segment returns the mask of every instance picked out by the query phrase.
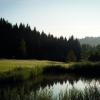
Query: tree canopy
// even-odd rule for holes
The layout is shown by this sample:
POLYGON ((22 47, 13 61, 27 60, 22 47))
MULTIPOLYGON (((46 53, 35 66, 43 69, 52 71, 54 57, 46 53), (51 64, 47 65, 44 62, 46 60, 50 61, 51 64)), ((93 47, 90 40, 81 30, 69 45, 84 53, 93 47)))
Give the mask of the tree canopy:
POLYGON ((19 27, 17 24, 13 25, 7 21, 3 18, 1 18, 0 21, 0 58, 7 58, 24 59, 44 59, 51 60, 66 61, 69 55, 68 53, 73 51, 74 58, 78 61, 79 59, 80 61, 81 47, 79 41, 72 36, 68 40, 62 36, 58 38, 53 36, 54 35, 48 34, 48 35, 44 32, 42 31, 40 34, 39 30, 38 32, 35 26, 33 30, 32 30, 28 24, 26 25, 20 23, 19 27))

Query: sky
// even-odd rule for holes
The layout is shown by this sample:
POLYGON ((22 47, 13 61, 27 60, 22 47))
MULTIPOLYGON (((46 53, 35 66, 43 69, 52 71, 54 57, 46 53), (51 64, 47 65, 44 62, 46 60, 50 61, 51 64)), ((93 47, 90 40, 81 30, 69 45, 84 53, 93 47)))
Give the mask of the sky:
POLYGON ((100 0, 0 0, 0 17, 2 17, 14 24, 17 23, 19 24, 21 22, 25 24, 29 24, 33 30, 34 26, 35 27, 41 32, 43 31, 48 34, 53 34, 53 35, 58 37, 61 36, 67 37, 67 38, 73 35, 78 38, 83 38, 87 36, 91 36, 95 37, 100 36, 100 0))

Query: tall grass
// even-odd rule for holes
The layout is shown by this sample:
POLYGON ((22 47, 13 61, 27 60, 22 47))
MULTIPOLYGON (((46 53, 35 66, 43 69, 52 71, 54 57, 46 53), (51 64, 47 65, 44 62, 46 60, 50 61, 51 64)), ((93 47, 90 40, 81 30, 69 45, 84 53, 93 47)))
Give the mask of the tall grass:
POLYGON ((89 86, 91 87, 87 87, 83 90, 81 90, 74 88, 74 87, 70 89, 70 90, 65 92, 64 95, 61 95, 61 100, 100 100, 100 89, 99 91, 98 87, 94 86, 93 87, 89 86))
POLYGON ((55 96, 57 97, 54 97, 53 91, 49 90, 44 90, 38 91, 40 90, 34 91, 33 92, 32 88, 26 86, 22 86, 20 87, 12 88, 8 87, 3 89, 0 89, 0 100, 100 100, 100 91, 97 86, 93 86, 85 87, 84 90, 80 90, 74 87, 72 87, 72 88, 68 90, 67 88, 65 93, 64 91, 64 95, 61 91, 58 95, 55 96))
POLYGON ((62 62, 51 61, 45 60, 11 60, 3 59, 1 60, 0 61, 0 83, 8 83, 6 84, 10 83, 14 83, 27 80, 31 78, 32 79, 34 79, 38 76, 42 74, 43 74, 45 67, 52 66, 52 67, 55 66, 59 66, 57 65, 62 66, 67 66, 67 64, 62 62))
POLYGON ((92 63, 94 62, 76 62, 78 63, 73 63, 69 64, 69 67, 57 65, 51 65, 43 68, 43 73, 46 74, 58 74, 56 75, 61 74, 69 74, 70 73, 82 76, 91 77, 100 77, 100 62, 92 63))
POLYGON ((14 83, 18 82, 23 81, 30 79, 35 79, 37 76, 42 75, 48 75, 46 74, 53 75, 66 74, 73 73, 77 75, 84 76, 86 76, 91 77, 89 76, 96 77, 100 77, 100 62, 96 63, 90 62, 83 62, 73 63, 69 63, 69 64, 61 62, 45 61, 36 61, 38 60, 34 61, 33 60, 29 61, 25 60, 18 61, 20 60, 15 61, 10 60, 11 61, 7 60, 2 60, 4 61, 1 61, 0 68, 1 70, 6 70, 4 71, 0 71, 0 83, 4 82, 7 83, 16 82, 14 83), (10 68, 6 67, 3 68, 1 65, 3 65, 4 64, 4 67, 6 64, 3 63, 5 62, 7 62, 8 65, 10 66, 11 70, 7 70, 10 68), (21 64, 23 64, 23 67, 22 65, 20 66, 16 66, 20 63, 21 64), (26 68, 26 66, 24 67, 25 63, 27 66, 26 68), (9 64, 13 64, 13 66, 11 65, 9 64), (14 63, 12 62, 14 61, 14 63), (29 63, 29 67, 28 65, 29 63), (5 68, 9 68, 7 69, 5 68))
POLYGON ((5 83, 6 84, 10 84, 18 82, 23 82, 30 79, 34 79, 40 75, 42 73, 40 68, 36 67, 38 68, 27 68, 17 67, 19 68, 15 68, 15 69, 11 71, 5 72, 0 73, 0 84, 5 83))
POLYGON ((100 62, 94 62, 96 63, 90 62, 82 62, 78 63, 74 63, 70 68, 69 66, 68 72, 69 72, 81 75, 86 76, 91 76, 98 77, 96 76, 100 77, 100 62))

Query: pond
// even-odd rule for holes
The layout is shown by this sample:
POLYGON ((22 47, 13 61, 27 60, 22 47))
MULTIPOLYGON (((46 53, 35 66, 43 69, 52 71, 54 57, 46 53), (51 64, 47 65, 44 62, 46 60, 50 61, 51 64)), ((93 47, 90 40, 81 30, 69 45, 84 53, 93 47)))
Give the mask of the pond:
POLYGON ((71 76, 69 80, 68 76, 67 78, 64 76, 49 76, 51 77, 48 76, 44 77, 40 77, 34 80, 33 80, 19 84, 16 85, 18 86, 11 84, 13 85, 2 85, 0 88, 0 100, 100 100, 100 81, 99 79, 91 78, 93 79, 80 78, 72 79, 72 77, 71 76))

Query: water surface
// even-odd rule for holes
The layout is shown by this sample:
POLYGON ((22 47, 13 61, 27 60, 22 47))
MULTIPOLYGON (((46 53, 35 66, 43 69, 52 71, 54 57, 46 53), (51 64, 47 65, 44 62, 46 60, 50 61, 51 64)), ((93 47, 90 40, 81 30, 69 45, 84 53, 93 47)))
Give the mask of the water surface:
POLYGON ((47 80, 43 78, 43 79, 40 80, 42 81, 37 80, 37 81, 34 80, 20 84, 19 84, 16 86, 10 85, 12 86, 5 86, 0 88, 0 100, 78 100, 76 99, 81 100, 98 100, 100 99, 99 95, 100 97, 100 80, 98 79, 92 78, 94 79, 86 79, 80 78, 76 80, 68 80, 70 79, 59 80, 53 79, 53 80, 46 78, 49 80, 47 80))

